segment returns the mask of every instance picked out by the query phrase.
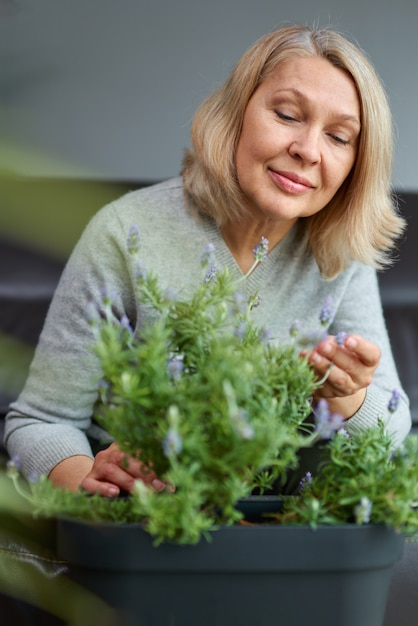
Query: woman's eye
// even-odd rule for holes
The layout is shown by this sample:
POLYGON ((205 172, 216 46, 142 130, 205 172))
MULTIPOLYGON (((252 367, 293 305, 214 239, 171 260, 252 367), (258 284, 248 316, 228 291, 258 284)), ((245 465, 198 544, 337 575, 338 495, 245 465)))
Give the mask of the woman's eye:
POLYGON ((280 111, 276 111, 276 115, 281 119, 285 121, 297 121, 296 118, 292 117, 292 116, 287 114, 280 111))
POLYGON ((344 146, 348 145, 350 141, 343 138, 340 136, 331 134, 330 136, 335 142, 344 146))

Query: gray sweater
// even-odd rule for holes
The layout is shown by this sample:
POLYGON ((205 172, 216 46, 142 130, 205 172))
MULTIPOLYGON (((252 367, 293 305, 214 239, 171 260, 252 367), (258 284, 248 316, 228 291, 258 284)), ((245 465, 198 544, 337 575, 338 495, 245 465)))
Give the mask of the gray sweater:
MULTIPOLYGON (((90 302, 99 302, 104 288, 111 293, 119 316, 127 315, 133 326, 139 327, 147 318, 136 301, 134 293, 135 265, 127 250, 127 239, 132 224, 140 226, 142 264, 158 275, 163 286, 185 292, 201 280, 200 258, 207 243, 214 243, 217 265, 241 273, 213 220, 205 216, 200 218, 191 215, 184 207, 182 181, 178 178, 130 193, 100 210, 88 225, 68 262, 54 296, 24 389, 7 417, 5 440, 9 454, 19 456, 25 476, 48 474, 62 459, 79 454, 92 455, 89 438, 96 435, 92 416, 101 369, 90 348, 93 341, 92 330, 87 321, 86 310, 90 302)), ((277 341, 288 342, 290 325, 297 317, 305 331, 319 330, 319 312, 326 297, 332 294, 337 314, 328 330, 331 335, 342 330, 359 334, 379 345, 382 351, 382 359, 362 407, 345 425, 352 434, 377 423, 379 417, 383 418, 396 443, 400 443, 411 427, 408 401, 403 391, 400 408, 392 415, 386 409, 392 390, 400 387, 383 317, 375 270, 355 262, 332 282, 323 279, 312 256, 302 255, 295 228, 270 252, 267 258, 246 280, 248 295, 258 292, 263 303, 254 310, 257 321, 267 327, 277 341)))

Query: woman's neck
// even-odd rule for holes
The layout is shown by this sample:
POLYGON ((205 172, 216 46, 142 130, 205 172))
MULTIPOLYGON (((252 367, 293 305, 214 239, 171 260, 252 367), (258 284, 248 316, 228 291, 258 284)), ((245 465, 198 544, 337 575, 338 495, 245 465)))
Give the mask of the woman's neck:
POLYGON ((254 255, 253 250, 259 244, 262 237, 264 237, 269 241, 268 250, 271 251, 290 231, 295 222, 278 222, 266 221, 262 223, 256 223, 252 221, 251 223, 245 222, 227 222, 221 229, 221 235, 239 267, 244 275, 248 272, 254 263, 254 255))

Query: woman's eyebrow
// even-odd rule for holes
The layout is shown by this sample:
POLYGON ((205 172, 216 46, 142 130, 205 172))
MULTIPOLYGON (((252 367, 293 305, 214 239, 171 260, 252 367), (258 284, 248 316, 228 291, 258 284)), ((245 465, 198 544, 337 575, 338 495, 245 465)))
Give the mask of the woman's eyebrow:
MULTIPOLYGON (((309 102, 310 98, 305 93, 294 87, 289 87, 283 88, 279 87, 273 92, 273 96, 284 95, 288 94, 293 95, 297 99, 304 102, 309 102)), ((358 117, 354 115, 346 113, 341 113, 335 112, 338 119, 344 122, 354 123, 357 127, 361 127, 361 123, 358 117)))

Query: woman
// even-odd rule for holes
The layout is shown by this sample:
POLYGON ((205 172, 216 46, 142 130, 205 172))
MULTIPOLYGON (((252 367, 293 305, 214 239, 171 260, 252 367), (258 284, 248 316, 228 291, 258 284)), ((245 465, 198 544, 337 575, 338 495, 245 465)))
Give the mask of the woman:
POLYGON ((249 293, 259 292, 264 304, 255 310, 258 320, 270 328, 277 341, 288 341, 289 326, 296 317, 305 329, 316 328, 318 311, 326 297, 332 296, 336 316, 327 321, 328 338, 318 343, 309 358, 319 378, 331 368, 328 378, 313 399, 326 398, 332 410, 344 416, 346 429, 354 434, 383 418, 397 445, 410 430, 409 402, 402 391, 399 409, 394 414, 386 409, 391 390, 400 387, 382 315, 375 270, 388 264, 387 255, 405 226, 392 202, 390 187, 392 143, 390 113, 382 85, 364 54, 338 33, 296 26, 279 30, 262 38, 244 55, 224 85, 204 102, 196 114, 192 130, 192 149, 185 155, 182 177, 128 195, 101 210, 88 225, 65 270, 50 309, 25 389, 8 414, 5 440, 10 454, 20 456, 25 475, 47 473, 55 484, 115 496, 122 490, 130 491, 136 478, 142 478, 158 489, 163 487, 157 476, 144 472, 138 460, 127 461, 114 443, 93 457, 87 436, 94 436, 92 420, 99 369, 88 348, 93 340, 85 313, 89 301, 99 302, 101 289, 111 290, 117 316, 127 316, 136 329, 147 321, 147 315, 134 300, 135 270, 125 248, 131 224, 139 224, 144 264, 158 275, 163 285, 187 290, 200 279, 199 257, 208 242, 215 246, 217 263, 243 275, 253 263, 252 251, 262 236, 269 240, 269 256, 247 279, 249 293), (332 338, 339 330, 348 333, 341 344, 332 338))

